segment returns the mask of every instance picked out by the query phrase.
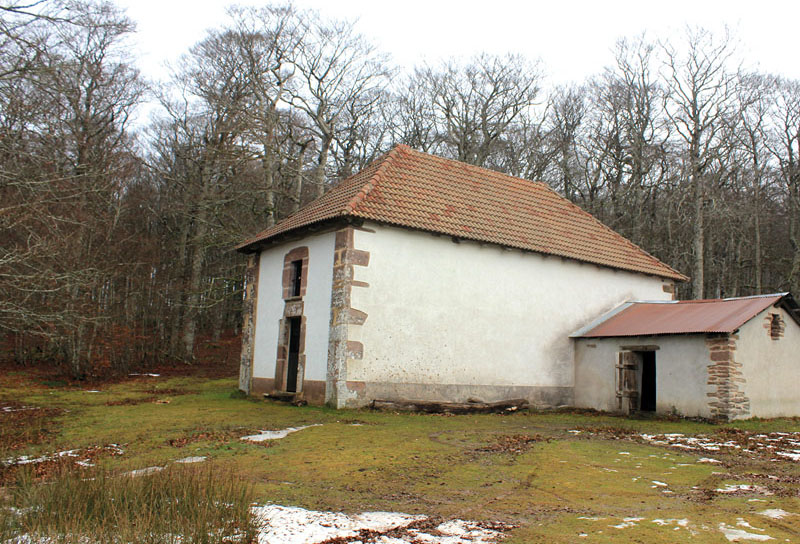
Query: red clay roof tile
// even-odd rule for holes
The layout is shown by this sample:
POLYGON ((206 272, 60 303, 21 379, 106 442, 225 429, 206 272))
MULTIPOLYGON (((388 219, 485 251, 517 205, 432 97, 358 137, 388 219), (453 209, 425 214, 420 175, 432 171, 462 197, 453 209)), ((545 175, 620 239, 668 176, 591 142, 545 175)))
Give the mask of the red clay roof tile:
POLYGON ((299 211, 238 246, 239 251, 254 251, 261 243, 292 230, 341 217, 361 218, 378 222, 574 259, 599 265, 683 281, 687 278, 607 227, 586 212, 559 195, 546 184, 512 177, 501 173, 416 151, 404 145, 398 146, 299 211))

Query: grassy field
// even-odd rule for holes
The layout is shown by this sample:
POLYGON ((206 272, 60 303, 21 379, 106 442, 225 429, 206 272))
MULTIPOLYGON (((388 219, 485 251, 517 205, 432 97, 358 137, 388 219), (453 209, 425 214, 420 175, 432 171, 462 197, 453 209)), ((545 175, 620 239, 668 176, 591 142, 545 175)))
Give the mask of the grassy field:
POLYGON ((770 440, 777 444, 782 435, 752 438, 759 433, 800 432, 799 420, 748 421, 725 426, 682 420, 618 418, 610 415, 554 412, 464 416, 390 414, 367 411, 336 411, 321 407, 296 407, 243 398, 236 391, 235 379, 140 377, 87 390, 13 370, 0 376, 0 461, 0 501, 7 519, 40 489, 78 473, 110 476, 151 467, 178 467, 177 459, 206 456, 205 472, 234 475, 246 488, 232 486, 230 491, 243 500, 349 513, 379 510, 512 524, 506 542, 728 542, 735 539, 800 541, 800 461, 774 455, 770 440), (641 437, 676 433, 707 437, 710 442, 729 444, 712 454, 659 443, 676 437, 641 437), (239 438, 259 431, 317 424, 277 441, 246 443, 239 438), (20 465, 7 462, 24 456, 46 460, 20 465), (785 511, 783 517, 769 517, 764 511, 785 511), (71 449, 72 455, 52 456, 71 449))

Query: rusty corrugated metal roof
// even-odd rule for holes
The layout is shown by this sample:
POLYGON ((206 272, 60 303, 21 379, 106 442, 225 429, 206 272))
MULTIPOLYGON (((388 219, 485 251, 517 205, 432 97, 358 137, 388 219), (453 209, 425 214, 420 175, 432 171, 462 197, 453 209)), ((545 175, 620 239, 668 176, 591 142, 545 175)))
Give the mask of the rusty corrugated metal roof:
POLYGON ((653 302, 630 302, 610 312, 583 330, 574 333, 572 337, 592 338, 702 333, 733 333, 748 321, 770 306, 777 305, 785 298, 792 298, 787 292, 774 294, 723 299, 653 302))
POLYGON ((255 251, 271 239, 300 228, 344 217, 357 218, 521 249, 682 281, 687 278, 604 225, 592 216, 555 192, 546 184, 512 177, 498 172, 416 151, 404 145, 398 146, 296 213, 241 244, 236 249, 245 252, 255 251))

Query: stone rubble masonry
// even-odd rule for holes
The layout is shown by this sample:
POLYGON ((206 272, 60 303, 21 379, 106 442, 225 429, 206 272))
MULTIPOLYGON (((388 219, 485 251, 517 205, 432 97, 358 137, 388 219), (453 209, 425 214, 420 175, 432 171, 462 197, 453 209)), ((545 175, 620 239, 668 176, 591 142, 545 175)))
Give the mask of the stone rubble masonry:
POLYGON ((785 323, 780 314, 768 313, 764 321, 764 328, 766 329, 772 340, 779 340, 784 336, 785 328, 785 323))
POLYGON ((367 318, 367 314, 351 307, 351 293, 353 287, 366 288, 368 284, 354 280, 354 266, 369 266, 370 252, 354 249, 354 230, 358 227, 348 226, 337 231, 335 235, 332 291, 327 376, 326 403, 337 408, 346 406, 349 400, 355 401, 364 394, 364 383, 347 381, 347 368, 349 360, 359 360, 363 358, 364 346, 359 342, 349 340, 350 327, 363 325, 367 318))
POLYGON ((253 369, 254 347, 254 338, 256 318, 260 253, 256 253, 248 256, 245 278, 245 284, 243 310, 243 322, 239 382, 239 390, 249 394, 251 390, 251 384, 253 369))
POLYGON ((737 334, 724 334, 720 335, 709 335, 705 341, 709 351, 710 363, 708 367, 708 385, 716 388, 716 390, 708 393, 710 411, 714 419, 729 420, 748 416, 750 412, 750 402, 739 385, 745 383, 741 369, 743 365, 735 360, 737 334))

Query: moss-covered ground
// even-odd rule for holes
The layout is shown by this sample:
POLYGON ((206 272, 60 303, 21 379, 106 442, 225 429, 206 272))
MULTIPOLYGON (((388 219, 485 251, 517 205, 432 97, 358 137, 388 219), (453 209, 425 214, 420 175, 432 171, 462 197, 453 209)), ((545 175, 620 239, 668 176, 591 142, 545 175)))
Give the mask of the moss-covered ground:
MULTIPOLYGON (((800 432, 799 420, 746 421, 723 426, 677 419, 632 419, 594 413, 524 412, 502 415, 416 415, 294 406, 241 397, 236 391, 236 380, 183 377, 140 377, 98 387, 99 393, 59 382, 48 382, 19 370, 0 376, 0 405, 27 409, 0 412, 0 459, 117 444, 125 450, 123 455, 97 453, 91 459, 112 473, 165 465, 182 458, 205 455, 210 463, 238 473, 252 483, 258 502, 346 512, 381 510, 514 524, 507 542, 725 542, 738 531, 773 538, 777 543, 800 540, 800 461, 742 452, 720 452, 715 463, 698 462, 705 454, 645 442, 638 437, 639 433, 729 436, 732 428, 752 432, 800 432), (267 443, 246 443, 240 437, 262 430, 310 425, 320 424, 267 443), (732 494, 715 491, 730 483, 754 486, 732 494), (761 514, 768 509, 789 512, 779 519, 761 514)), ((14 486, 15 466, 4 466, 0 486, 14 486)), ((46 469, 36 473, 46 481, 46 469)))

